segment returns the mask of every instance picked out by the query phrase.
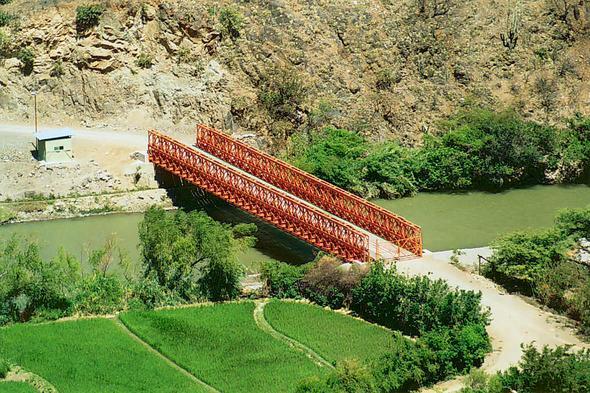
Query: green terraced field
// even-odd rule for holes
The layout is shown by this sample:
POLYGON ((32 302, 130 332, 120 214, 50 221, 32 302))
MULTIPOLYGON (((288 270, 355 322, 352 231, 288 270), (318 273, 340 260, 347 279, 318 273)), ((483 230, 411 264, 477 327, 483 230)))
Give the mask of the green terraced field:
POLYGON ((121 318, 128 327, 148 343, 204 381, 222 391, 243 393, 254 392, 286 392, 293 391, 299 381, 312 375, 317 375, 325 371, 307 358, 302 352, 297 351, 258 328, 253 318, 254 304, 250 302, 243 303, 231 303, 208 306, 151 312, 135 312, 124 314, 121 318))
POLYGON ((0 329, 0 354, 14 363, 45 378, 57 388, 60 393, 78 392, 203 392, 202 388, 185 375, 183 375, 129 336, 113 320, 103 319, 85 320, 34 325, 16 325, 6 328, 0 329))
MULTIPOLYGON (((254 318, 255 303, 241 302, 166 310, 124 313, 120 318, 127 327, 145 342, 140 342, 114 320, 101 318, 63 322, 15 325, 0 329, 0 356, 44 378, 61 392, 202 392, 206 389, 151 350, 148 345, 197 377, 220 391, 244 393, 257 392, 293 392, 301 380, 312 375, 320 375, 330 371, 328 367, 320 367, 301 350, 294 348, 281 339, 258 327, 254 318)), ((366 359, 381 354, 391 342, 391 332, 383 328, 312 305, 274 300, 267 304, 264 310, 265 317, 274 329, 312 349, 331 362, 336 362, 346 358, 366 359)), ((0 382, 0 392, 32 392, 29 385, 0 382)))
POLYGON ((17 382, 0 382, 0 393, 33 393, 38 392, 30 385, 25 383, 17 382))
POLYGON ((381 355, 388 347, 391 342, 392 332, 382 327, 313 305, 293 302, 272 301, 264 307, 265 317, 274 329, 296 340, 312 349, 329 361, 334 362, 349 358, 354 358, 362 360, 381 355))

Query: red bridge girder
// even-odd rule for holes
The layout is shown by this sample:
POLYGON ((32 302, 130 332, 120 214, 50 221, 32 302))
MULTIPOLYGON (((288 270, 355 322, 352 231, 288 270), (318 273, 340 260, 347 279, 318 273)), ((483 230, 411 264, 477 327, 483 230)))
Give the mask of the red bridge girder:
POLYGON ((416 256, 422 256, 423 250, 421 227, 356 195, 341 189, 302 170, 230 137, 222 132, 203 125, 197 125, 196 146, 209 153, 271 184, 288 192, 389 241, 416 256))
POLYGON ((212 159, 201 152, 153 130, 149 130, 148 157, 151 162, 234 205, 247 212, 258 217, 295 236, 327 252, 349 261, 369 261, 369 242, 368 235, 328 215, 322 211, 306 204, 289 195, 229 166, 212 159))

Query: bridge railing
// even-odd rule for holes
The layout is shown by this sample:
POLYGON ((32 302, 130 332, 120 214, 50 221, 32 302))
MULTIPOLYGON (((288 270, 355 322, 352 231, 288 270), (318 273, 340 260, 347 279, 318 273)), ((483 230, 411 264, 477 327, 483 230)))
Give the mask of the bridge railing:
POLYGON ((270 155, 260 151, 219 131, 203 125, 197 125, 196 145, 203 150, 265 181, 313 204, 395 244, 413 255, 421 256, 423 252, 421 227, 356 195, 341 189, 302 170, 270 155))
POLYGON ((323 250, 350 261, 369 261, 369 240, 368 235, 328 215, 321 210, 308 205, 287 194, 269 186, 263 182, 209 157, 198 151, 152 129, 149 133, 148 154, 150 161, 230 203, 323 250))

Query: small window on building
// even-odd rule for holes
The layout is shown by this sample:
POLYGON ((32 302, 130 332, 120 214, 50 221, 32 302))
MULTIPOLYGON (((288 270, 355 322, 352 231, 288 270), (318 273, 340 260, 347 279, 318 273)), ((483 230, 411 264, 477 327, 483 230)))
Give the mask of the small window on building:
POLYGON ((64 150, 64 146, 55 146, 54 149, 54 151, 57 151, 64 150))

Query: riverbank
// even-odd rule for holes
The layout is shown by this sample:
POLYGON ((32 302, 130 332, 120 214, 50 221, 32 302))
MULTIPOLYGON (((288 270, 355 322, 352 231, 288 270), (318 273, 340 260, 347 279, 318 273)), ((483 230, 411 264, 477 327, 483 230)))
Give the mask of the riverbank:
POLYGON ((166 189, 142 189, 99 194, 69 196, 61 198, 46 198, 42 197, 6 202, 0 202, 0 211, 5 219, 0 219, 5 224, 22 223, 26 222, 43 221, 119 213, 141 213, 151 206, 155 205, 167 209, 173 209, 174 207, 166 189))

